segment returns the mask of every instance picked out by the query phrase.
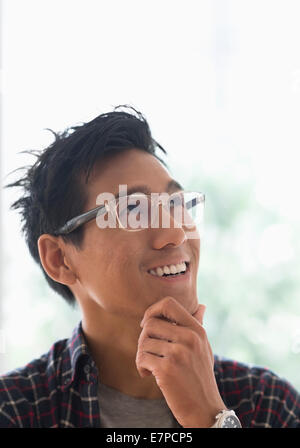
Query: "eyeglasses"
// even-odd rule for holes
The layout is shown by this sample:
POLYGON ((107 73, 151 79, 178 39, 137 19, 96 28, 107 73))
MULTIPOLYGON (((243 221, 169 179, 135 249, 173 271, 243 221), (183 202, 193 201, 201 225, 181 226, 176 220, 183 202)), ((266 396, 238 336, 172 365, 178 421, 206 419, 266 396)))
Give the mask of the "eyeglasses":
POLYGON ((162 227, 167 228, 171 227, 170 217, 175 227, 180 227, 184 226, 188 231, 192 231, 198 228, 202 225, 205 199, 205 194, 198 192, 181 191, 172 194, 164 193, 153 193, 149 194, 137 193, 125 196, 121 196, 116 199, 110 200, 103 204, 78 216, 71 219, 53 233, 55 235, 66 235, 72 232, 79 227, 95 218, 99 228, 121 228, 127 231, 140 231, 147 228, 159 228, 159 205, 162 204, 164 211, 162 222, 162 227))

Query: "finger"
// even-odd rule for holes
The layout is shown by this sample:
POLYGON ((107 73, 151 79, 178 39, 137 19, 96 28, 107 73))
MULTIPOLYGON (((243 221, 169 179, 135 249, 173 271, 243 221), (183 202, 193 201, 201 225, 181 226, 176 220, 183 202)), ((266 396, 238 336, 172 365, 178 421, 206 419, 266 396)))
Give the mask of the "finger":
MULTIPOLYGON (((163 347, 164 349, 175 350, 179 347, 185 347, 190 350, 194 350, 196 342, 199 344, 205 342, 206 335, 204 328, 197 323, 196 332, 194 328, 180 326, 176 325, 175 327, 170 323, 157 318, 152 317, 145 321, 145 323, 138 340, 138 349, 143 351, 145 346, 155 346, 156 342, 158 343, 157 347, 163 347)), ((166 352, 154 352, 158 355, 166 355, 166 352)))
POLYGON ((161 362, 163 359, 163 357, 155 355, 156 354, 145 352, 147 351, 139 350, 137 351, 136 360, 136 365, 138 372, 139 373, 141 377, 148 376, 152 374, 155 376, 157 372, 160 368, 161 366, 161 362))
POLYGON ((202 326, 203 324, 203 319, 206 308, 206 306, 202 304, 199 304, 197 309, 193 316, 202 326))
POLYGON ((169 341, 158 339, 152 338, 147 338, 143 343, 139 349, 141 353, 146 353, 151 354, 154 356, 160 357, 164 357, 168 356, 172 342, 167 342, 169 341))
POLYGON ((143 319, 140 324, 142 328, 145 321, 152 317, 159 317, 170 321, 183 326, 195 326, 195 320, 191 314, 176 300, 172 296, 168 296, 150 306, 145 312, 143 319))
POLYGON ((173 322, 169 322, 157 317, 151 317, 145 321, 142 331, 139 337, 138 344, 142 343, 145 338, 151 338, 160 339, 172 342, 177 342, 184 334, 185 330, 181 327, 173 324, 173 322), (183 329, 183 334, 181 333, 183 329))

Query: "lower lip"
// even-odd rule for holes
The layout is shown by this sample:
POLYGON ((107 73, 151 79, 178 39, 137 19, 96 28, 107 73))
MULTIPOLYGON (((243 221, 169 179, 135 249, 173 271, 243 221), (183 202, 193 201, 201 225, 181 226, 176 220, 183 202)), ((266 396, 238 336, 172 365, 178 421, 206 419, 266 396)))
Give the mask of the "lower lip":
POLYGON ((174 276, 160 276, 162 277, 151 275, 153 274, 148 273, 151 277, 151 278, 159 280, 164 282, 171 283, 175 283, 189 280, 190 278, 190 266, 188 266, 188 267, 184 274, 182 274, 174 276))

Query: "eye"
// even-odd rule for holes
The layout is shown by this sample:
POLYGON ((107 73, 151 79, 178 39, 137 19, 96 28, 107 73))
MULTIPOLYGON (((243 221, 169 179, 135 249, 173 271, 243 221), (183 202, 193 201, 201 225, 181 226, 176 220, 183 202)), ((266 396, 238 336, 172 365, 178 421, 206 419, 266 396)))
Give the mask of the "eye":
POLYGON ((134 195, 128 197, 128 202, 126 207, 126 211, 129 213, 134 211, 139 212, 142 204, 141 203, 141 199, 137 196, 139 195, 134 194, 134 195))
POLYGON ((136 204, 132 204, 130 205, 131 204, 127 205, 127 211, 130 212, 134 210, 134 209, 138 207, 138 205, 136 204))
POLYGON ((182 206, 183 202, 182 201, 182 197, 179 193, 177 196, 173 196, 169 201, 169 205, 172 207, 177 207, 182 206))
POLYGON ((127 204, 126 207, 120 207, 118 206, 117 210, 119 217, 122 217, 130 213, 137 212, 139 211, 138 206, 140 204, 127 204))

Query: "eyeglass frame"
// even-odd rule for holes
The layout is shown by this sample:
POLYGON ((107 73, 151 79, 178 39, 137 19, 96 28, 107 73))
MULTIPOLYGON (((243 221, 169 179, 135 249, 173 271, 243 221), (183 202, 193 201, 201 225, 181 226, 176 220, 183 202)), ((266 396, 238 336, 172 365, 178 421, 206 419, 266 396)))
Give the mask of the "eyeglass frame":
MULTIPOLYGON (((91 221, 92 219, 97 218, 98 212, 103 208, 107 209, 107 205, 109 206, 109 204, 104 204, 105 205, 100 205, 95 208, 81 214, 68 220, 63 226, 59 227, 56 231, 52 232, 54 236, 66 235, 72 232, 84 224, 91 221)), ((196 193, 200 195, 200 202, 204 204, 205 202, 205 194, 201 192, 195 191, 188 191, 182 190, 184 191, 175 192, 171 194, 182 193, 196 193)), ((122 198, 135 196, 140 195, 146 196, 150 196, 149 194, 139 193, 134 193, 129 195, 121 196, 109 202, 117 201, 122 198)), ((122 229, 127 230, 122 224, 119 219, 118 215, 116 214, 119 223, 122 229)), ((130 232, 143 230, 146 228, 140 228, 142 229, 130 230, 130 232)), ((158 205, 163 202, 160 198, 158 205)), ((117 203, 115 203, 115 208, 117 207, 117 203)), ((188 208, 192 207, 192 204, 190 207, 186 207, 188 208)), ((192 200, 188 202, 192 202, 192 200)))

